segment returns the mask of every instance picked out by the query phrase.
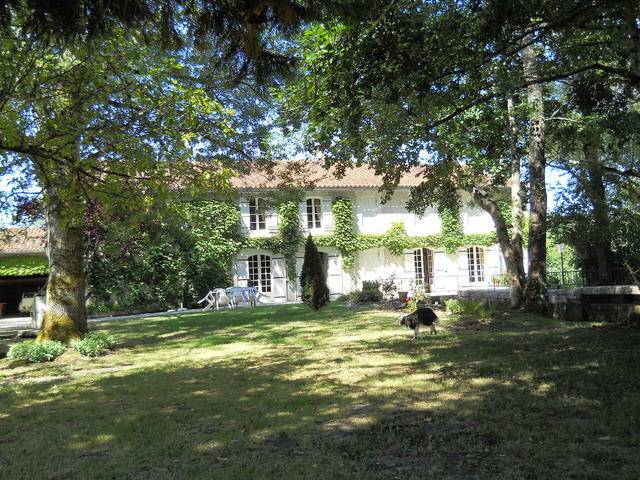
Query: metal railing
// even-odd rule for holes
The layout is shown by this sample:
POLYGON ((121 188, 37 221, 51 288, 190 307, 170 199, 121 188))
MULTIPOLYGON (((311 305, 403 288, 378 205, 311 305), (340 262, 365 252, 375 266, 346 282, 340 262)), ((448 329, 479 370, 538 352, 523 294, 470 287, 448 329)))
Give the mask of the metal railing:
POLYGON ((551 271, 547 273, 547 282, 550 288, 577 287, 599 286, 610 285, 631 285, 635 284, 635 280, 627 269, 613 269, 602 271, 587 269, 582 270, 573 270, 551 271))
MULTIPOLYGON (((456 293, 462 290, 491 289, 497 289, 508 288, 511 284, 511 275, 497 270, 493 271, 486 269, 481 280, 471 281, 468 272, 461 271, 458 275, 435 275, 427 282, 408 276, 394 276, 394 282, 398 291, 406 291, 411 295, 417 289, 426 290, 433 294, 456 293)), ((568 288, 607 285, 635 285, 632 275, 626 269, 613 269, 605 272, 600 272, 593 270, 578 270, 552 271, 547 273, 547 281, 549 288, 568 288)))

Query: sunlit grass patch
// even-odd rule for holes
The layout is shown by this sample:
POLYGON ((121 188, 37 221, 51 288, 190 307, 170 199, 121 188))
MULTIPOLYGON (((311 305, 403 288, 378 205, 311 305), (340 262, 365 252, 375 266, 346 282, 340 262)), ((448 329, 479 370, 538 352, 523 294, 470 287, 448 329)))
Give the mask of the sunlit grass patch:
POLYGON ((9 361, 0 362, 0 467, 16 478, 295 478, 640 478, 639 444, 640 378, 638 367, 638 330, 563 323, 519 313, 497 314, 482 328, 459 328, 461 318, 443 316, 440 333, 412 342, 410 332, 397 326, 397 312, 332 305, 316 313, 301 304, 176 315, 162 315, 135 320, 100 322, 93 327, 114 337, 118 348, 113 354, 90 359, 66 353, 50 364, 11 366, 9 361))

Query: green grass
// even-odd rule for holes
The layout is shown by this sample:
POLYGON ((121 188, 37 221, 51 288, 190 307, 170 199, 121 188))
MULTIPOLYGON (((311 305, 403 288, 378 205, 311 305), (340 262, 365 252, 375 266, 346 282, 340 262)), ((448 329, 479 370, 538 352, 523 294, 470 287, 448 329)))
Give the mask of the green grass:
POLYGON ((70 351, 49 365, 16 365, 7 360, 0 361, 0 476, 15 479, 75 478, 184 479, 332 479, 336 478, 553 479, 640 478, 640 330, 601 325, 560 323, 524 314, 497 316, 483 323, 448 317, 440 334, 411 342, 410 332, 397 327, 395 313, 333 304, 317 313, 301 305, 106 322, 93 325, 117 338, 117 352, 91 360, 70 351))

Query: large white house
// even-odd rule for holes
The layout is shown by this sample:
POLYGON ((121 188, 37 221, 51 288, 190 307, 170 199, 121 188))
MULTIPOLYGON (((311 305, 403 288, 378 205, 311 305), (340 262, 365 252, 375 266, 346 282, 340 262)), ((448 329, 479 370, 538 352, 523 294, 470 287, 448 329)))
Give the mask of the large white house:
MULTIPOLYGON (((333 247, 318 246, 324 260, 328 284, 332 298, 361 288, 363 281, 387 279, 394 274, 399 291, 411 291, 418 285, 427 285, 433 295, 452 295, 463 289, 494 287, 505 272, 504 260, 497 244, 488 245, 464 245, 449 253, 442 247, 424 247, 407 249, 400 255, 395 255, 383 247, 372 248, 356 252, 354 268, 343 268, 343 259, 339 250, 333 247)), ((358 167, 346 171, 340 179, 311 162, 295 175, 307 185, 299 210, 300 227, 304 234, 310 233, 315 236, 330 235, 334 228, 332 205, 337 198, 351 198, 355 216, 355 228, 359 234, 385 234, 395 223, 402 222, 409 236, 425 236, 441 233, 441 219, 436 208, 429 208, 421 217, 406 210, 410 188, 421 183, 417 170, 409 171, 401 180, 392 198, 383 204, 379 190, 383 180, 366 166, 358 167)), ((263 294, 264 302, 289 302, 299 300, 299 281, 291 282, 286 280, 286 262, 282 255, 267 249, 243 248, 234 259, 234 284, 242 286, 255 285, 263 294)), ((279 221, 276 209, 269 206, 269 199, 275 191, 284 187, 275 177, 259 172, 234 178, 241 215, 243 235, 253 238, 277 235, 279 221)), ((494 232, 492 220, 487 213, 471 205, 470 199, 463 196, 460 222, 464 234, 485 234, 494 232)), ((304 252, 300 247, 297 256, 297 275, 301 270, 304 252)))

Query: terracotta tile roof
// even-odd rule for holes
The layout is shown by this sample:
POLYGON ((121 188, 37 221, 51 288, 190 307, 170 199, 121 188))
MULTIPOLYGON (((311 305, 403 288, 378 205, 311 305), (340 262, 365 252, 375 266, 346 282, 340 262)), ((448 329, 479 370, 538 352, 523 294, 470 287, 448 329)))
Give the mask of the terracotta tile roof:
POLYGON ((22 254, 45 253, 46 237, 46 229, 38 227, 29 227, 27 228, 9 228, 0 230, 0 254, 22 254))
MULTIPOLYGON (((232 186, 237 189, 276 189, 286 185, 294 185, 303 187, 307 189, 320 188, 334 188, 338 189, 351 188, 378 188, 382 186, 383 182, 382 176, 377 175, 373 169, 366 165, 347 169, 342 177, 338 179, 334 166, 328 170, 316 162, 290 161, 277 162, 275 167, 271 170, 261 167, 254 167, 254 170, 248 173, 244 173, 232 179, 232 186)), ((422 182, 422 167, 411 167, 401 179, 398 186, 402 188, 417 186, 422 182)))

